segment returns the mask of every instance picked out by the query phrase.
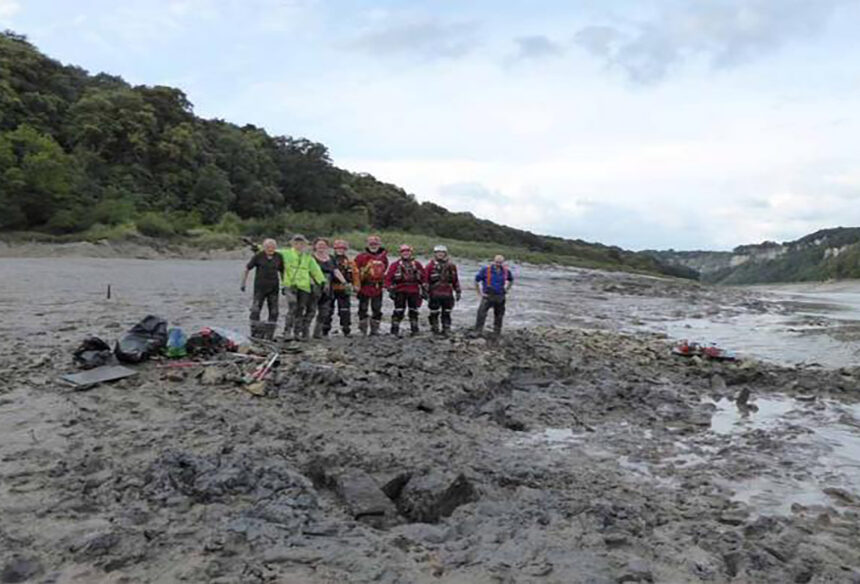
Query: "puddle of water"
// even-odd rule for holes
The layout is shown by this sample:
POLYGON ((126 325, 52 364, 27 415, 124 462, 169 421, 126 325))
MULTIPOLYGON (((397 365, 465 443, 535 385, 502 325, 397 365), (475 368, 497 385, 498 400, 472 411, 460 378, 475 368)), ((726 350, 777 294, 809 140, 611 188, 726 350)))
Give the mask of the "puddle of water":
POLYGON ((510 442, 511 446, 541 446, 551 450, 562 449, 573 445, 580 444, 583 436, 582 434, 575 434, 571 428, 547 428, 539 432, 534 432, 510 442))
POLYGON ((750 402, 758 407, 758 411, 741 411, 734 402, 726 398, 713 402, 717 408, 711 419, 711 431, 723 435, 748 430, 771 427, 783 420, 784 416, 795 408, 796 404, 794 400, 784 397, 770 397, 768 398, 758 398, 750 402))
POLYGON ((768 477, 757 477, 746 481, 724 483, 730 488, 734 490, 733 500, 747 504, 755 510, 760 515, 770 514, 785 515, 791 514, 792 505, 797 504, 808 506, 820 505, 825 506, 833 503, 822 491, 822 485, 809 481, 798 481, 768 477))
MULTIPOLYGON (((734 491, 734 499, 748 504, 761 514, 789 514, 794 503, 806 506, 822 505, 833 506, 835 501, 822 491, 829 487, 837 487, 860 496, 860 404, 848 405, 828 400, 823 401, 824 409, 804 412, 799 409, 804 404, 783 396, 756 399, 759 410, 744 417, 730 400, 723 399, 716 402, 717 410, 712 419, 712 432, 723 435, 737 434, 747 430, 759 428, 770 430, 776 433, 790 424, 800 424, 810 432, 784 438, 791 451, 788 456, 796 456, 795 461, 815 472, 815 479, 799 480, 789 476, 788 471, 778 476, 760 476, 748 480, 723 482, 734 491)), ((778 467, 769 470, 779 472, 778 467)))

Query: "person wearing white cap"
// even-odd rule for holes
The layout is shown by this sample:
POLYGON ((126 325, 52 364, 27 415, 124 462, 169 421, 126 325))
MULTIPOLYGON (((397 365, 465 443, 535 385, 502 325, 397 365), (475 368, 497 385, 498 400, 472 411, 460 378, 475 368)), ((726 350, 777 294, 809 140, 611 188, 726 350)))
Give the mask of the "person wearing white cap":
POLYGON ((461 290, 457 267, 449 258, 447 247, 443 245, 436 245, 434 249, 434 256, 425 267, 423 280, 425 292, 429 300, 430 313, 429 318, 431 329, 434 334, 449 334, 451 329, 452 313, 455 303, 461 299, 461 290))

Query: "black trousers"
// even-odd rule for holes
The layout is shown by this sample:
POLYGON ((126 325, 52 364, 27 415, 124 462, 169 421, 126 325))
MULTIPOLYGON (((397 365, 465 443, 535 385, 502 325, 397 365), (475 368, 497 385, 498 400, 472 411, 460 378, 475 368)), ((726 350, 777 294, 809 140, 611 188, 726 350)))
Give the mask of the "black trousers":
POLYGON ((410 322, 417 322, 419 317, 419 309, 421 302, 421 297, 419 293, 413 293, 395 292, 394 297, 394 310, 392 316, 392 323, 398 323, 402 321, 408 307, 409 318, 410 322))
POLYGON ((250 321, 259 321, 264 302, 267 306, 268 318, 268 322, 277 322, 279 314, 279 300, 278 295, 279 291, 276 287, 274 290, 261 290, 255 289, 250 311, 250 321))
POLYGON ((370 297, 359 295, 359 300, 358 313, 359 321, 366 321, 368 317, 368 308, 370 308, 373 320, 379 322, 382 320, 382 295, 370 297))
POLYGON ((350 331, 351 321, 351 296, 345 292, 334 292, 329 298, 330 305, 327 317, 323 324, 323 334, 328 334, 332 327, 333 318, 336 310, 339 317, 340 328, 342 332, 347 333, 350 331))
POLYGON ((296 300, 293 306, 292 319, 293 329, 295 336, 308 336, 310 325, 316 311, 317 297, 312 293, 299 290, 296 293, 296 300))
POLYGON ((478 309, 475 328, 478 333, 482 332, 484 327, 488 312, 492 308, 494 315, 494 331, 496 334, 501 333, 505 311, 505 295, 495 294, 488 292, 482 299, 478 309))
POLYGON ((440 318, 443 328, 449 329, 452 321, 451 314, 455 304, 454 296, 449 296, 435 297, 431 296, 429 300, 429 308, 430 312, 429 319, 431 326, 435 329, 438 325, 440 318))

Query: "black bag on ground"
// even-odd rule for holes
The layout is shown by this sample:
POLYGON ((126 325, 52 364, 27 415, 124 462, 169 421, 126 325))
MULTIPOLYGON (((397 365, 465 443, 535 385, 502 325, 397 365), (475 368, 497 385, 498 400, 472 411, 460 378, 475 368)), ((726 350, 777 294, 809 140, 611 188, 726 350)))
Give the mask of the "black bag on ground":
POLYGON ((117 342, 114 352, 116 356, 121 362, 130 363, 140 363, 158 352, 166 346, 168 337, 167 326, 167 321, 161 318, 152 315, 148 315, 131 329, 126 334, 122 339, 117 342))
POLYGON ((188 337, 186 344, 186 348, 188 355, 200 357, 207 356, 211 356, 226 351, 228 347, 228 340, 223 335, 208 327, 204 328, 188 337))
POLYGON ((101 366, 107 364, 111 359, 113 354, 108 343, 100 338, 94 336, 85 338, 73 354, 74 361, 81 369, 89 369, 101 366))

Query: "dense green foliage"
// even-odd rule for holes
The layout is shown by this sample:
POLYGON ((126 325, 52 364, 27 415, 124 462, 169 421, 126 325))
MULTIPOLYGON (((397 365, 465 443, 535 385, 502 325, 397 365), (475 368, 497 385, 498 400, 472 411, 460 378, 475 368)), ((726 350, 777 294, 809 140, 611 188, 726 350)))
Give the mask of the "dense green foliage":
POLYGON ((310 235, 373 229, 391 230, 501 244, 531 252, 569 256, 585 264, 687 275, 645 255, 581 241, 541 236, 476 218, 468 213, 453 213, 433 203, 418 203, 411 194, 366 174, 351 173, 333 165, 326 146, 303 138, 268 135, 263 129, 196 117, 184 92, 168 87, 129 86, 122 78, 104 74, 92 75, 77 67, 66 66, 43 55, 22 36, 8 31, 0 35, 0 210, 0 230, 29 230, 55 234, 125 232, 132 231, 155 237, 173 237, 203 227, 211 232, 260 236, 302 231, 310 235))

